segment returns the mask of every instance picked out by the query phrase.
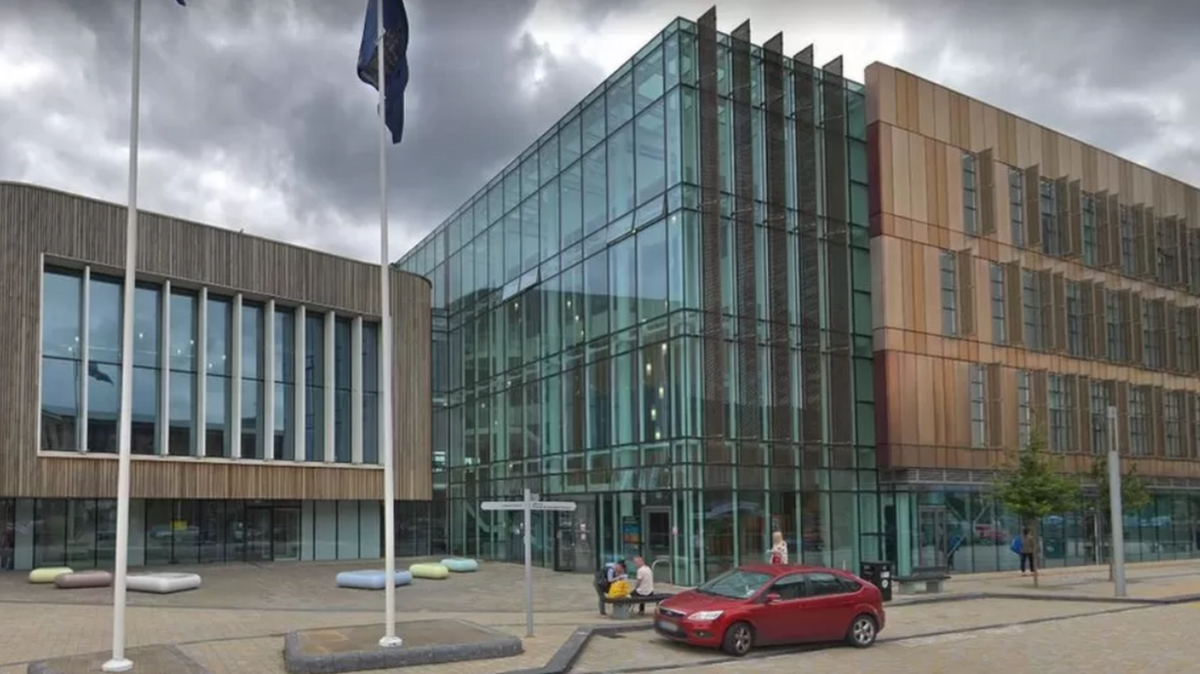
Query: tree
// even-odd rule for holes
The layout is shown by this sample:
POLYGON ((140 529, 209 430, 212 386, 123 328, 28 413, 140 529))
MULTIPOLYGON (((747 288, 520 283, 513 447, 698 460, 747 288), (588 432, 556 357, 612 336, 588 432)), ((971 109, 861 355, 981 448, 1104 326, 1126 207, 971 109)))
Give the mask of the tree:
MULTIPOLYGON (((1044 433, 1039 427, 1031 431, 1027 449, 1009 454, 1005 465, 995 478, 994 484, 996 496, 1006 508, 1020 518, 1022 527, 1029 527, 1035 541, 1040 541, 1039 523, 1041 519, 1052 514, 1067 512, 1073 509, 1078 502, 1079 488, 1077 481, 1062 474, 1058 459, 1046 453, 1044 433)), ((1038 586, 1038 575, 1036 569, 1042 566, 1039 546, 1032 551, 1035 560, 1034 587, 1038 586)))
MULTIPOLYGON (((1090 501, 1095 516, 1100 523, 1102 540, 1111 540, 1111 530, 1110 513, 1111 507, 1109 473, 1107 461, 1108 457, 1106 453, 1095 456, 1090 474, 1091 480, 1097 490, 1095 496, 1090 501)), ((1138 473, 1136 462, 1126 462, 1128 468, 1124 470, 1121 479, 1121 499, 1123 512, 1138 511, 1150 504, 1151 496, 1144 482, 1138 473)), ((1113 580, 1113 562, 1111 552, 1108 557, 1109 580, 1113 580)))

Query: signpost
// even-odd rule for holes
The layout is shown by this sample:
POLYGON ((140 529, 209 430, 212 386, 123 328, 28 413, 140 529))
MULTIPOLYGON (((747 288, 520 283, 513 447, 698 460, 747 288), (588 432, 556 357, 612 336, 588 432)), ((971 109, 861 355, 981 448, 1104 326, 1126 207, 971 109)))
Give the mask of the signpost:
POLYGON ((538 500, 538 495, 532 494, 529 489, 525 489, 523 501, 491 501, 480 504, 483 511, 523 511, 524 562, 526 605, 526 637, 533 637, 533 613, 531 513, 535 511, 546 512, 572 512, 576 510, 576 503, 568 501, 560 502, 538 500))
POLYGON ((1127 593, 1126 586, 1123 529, 1122 478, 1121 474, 1119 448, 1117 440, 1117 406, 1109 406, 1107 412, 1109 444, 1107 465, 1108 471, 1110 510, 1109 515, 1112 529, 1111 548, 1115 597, 1125 597, 1127 593))

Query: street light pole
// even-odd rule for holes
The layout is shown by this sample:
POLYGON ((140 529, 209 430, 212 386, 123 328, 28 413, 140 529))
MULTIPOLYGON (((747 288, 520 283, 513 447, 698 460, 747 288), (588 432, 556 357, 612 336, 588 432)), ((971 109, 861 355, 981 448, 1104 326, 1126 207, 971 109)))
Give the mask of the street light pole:
POLYGON ((1110 405, 1107 410, 1109 443, 1107 460, 1110 506, 1110 519, 1112 531, 1111 539, 1114 587, 1116 597, 1125 597, 1127 593, 1126 585, 1124 552, 1122 491, 1120 461, 1117 438, 1117 408, 1110 405))

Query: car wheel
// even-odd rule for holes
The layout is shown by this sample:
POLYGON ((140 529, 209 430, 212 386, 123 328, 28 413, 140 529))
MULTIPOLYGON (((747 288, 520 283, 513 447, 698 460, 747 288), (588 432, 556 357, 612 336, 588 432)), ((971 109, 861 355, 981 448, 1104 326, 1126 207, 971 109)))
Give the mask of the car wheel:
POLYGON ((876 621, 872 616, 865 614, 860 614, 854 618, 847 632, 847 640, 850 645, 859 648, 866 648, 871 646, 876 641, 877 635, 877 625, 876 621))
POLYGON ((754 637, 752 628, 749 624, 742 622, 729 626, 724 635, 722 645, 722 650, 727 653, 734 656, 739 657, 745 656, 752 649, 754 637))

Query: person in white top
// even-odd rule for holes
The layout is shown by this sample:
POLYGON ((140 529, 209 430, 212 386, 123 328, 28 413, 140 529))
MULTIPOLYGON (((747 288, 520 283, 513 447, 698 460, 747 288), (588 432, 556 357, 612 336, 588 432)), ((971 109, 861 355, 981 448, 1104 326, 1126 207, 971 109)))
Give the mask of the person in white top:
POLYGON ((786 565, 789 563, 788 558, 788 547, 786 542, 783 537, 781 532, 777 531, 773 533, 773 545, 768 554, 771 565, 786 565))
MULTIPOLYGON (((653 572, 650 566, 647 565, 641 556, 636 556, 633 561, 637 567, 636 576, 636 583, 633 592, 633 596, 639 596, 646 597, 654 594, 654 585, 653 572)), ((645 611, 645 603, 639 606, 639 615, 644 615, 645 611)))

